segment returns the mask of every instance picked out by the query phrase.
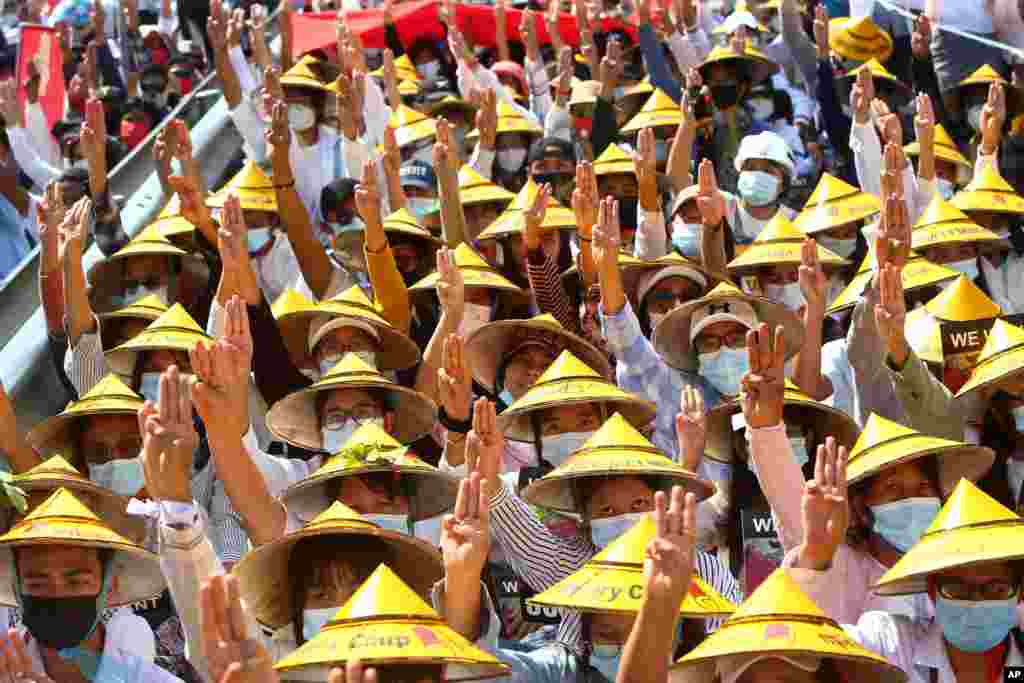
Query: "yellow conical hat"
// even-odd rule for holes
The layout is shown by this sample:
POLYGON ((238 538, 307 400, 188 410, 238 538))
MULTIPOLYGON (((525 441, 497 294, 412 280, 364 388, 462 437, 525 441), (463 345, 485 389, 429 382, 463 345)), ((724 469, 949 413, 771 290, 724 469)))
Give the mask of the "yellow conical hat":
MULTIPOLYGON (((778 212, 761 231, 753 243, 740 255, 732 260, 727 267, 732 275, 742 275, 766 266, 789 265, 799 266, 802 261, 801 250, 808 236, 793 224, 782 212, 778 212)), ((817 250, 819 263, 825 268, 834 268, 848 265, 849 262, 819 244, 817 250)))
POLYGON ((635 175, 635 167, 633 158, 627 152, 617 145, 613 143, 607 146, 605 150, 593 163, 594 174, 599 177, 607 175, 624 174, 635 175))
POLYGON ((623 93, 622 98, 625 98, 635 96, 648 96, 655 91, 655 87, 651 84, 649 75, 644 77, 641 81, 632 86, 626 88, 623 93))
POLYGON ((778 569, 762 582, 718 630, 672 666, 671 678, 678 683, 701 683, 719 680, 724 673, 736 671, 738 666, 756 656, 815 657, 836 660, 838 668, 849 681, 873 681, 879 683, 903 683, 907 677, 899 668, 853 641, 835 621, 828 617, 783 569, 778 569))
POLYGON ((877 582, 873 589, 880 595, 896 595, 927 592, 929 575, 955 568, 963 568, 991 562, 1012 562, 1024 558, 1024 520, 966 479, 960 481, 919 541, 892 566, 877 582))
POLYGON ((381 565, 314 638, 277 662, 274 669, 286 673, 284 678, 291 679, 297 674, 304 680, 325 680, 330 669, 351 659, 359 659, 364 665, 378 668, 386 680, 388 664, 445 664, 443 680, 456 682, 485 679, 508 675, 509 667, 471 643, 449 627, 439 615, 386 565, 381 565))
MULTIPOLYGON (((587 562, 584 567, 529 600, 533 604, 578 610, 584 612, 613 613, 638 613, 643 602, 645 580, 644 571, 645 552, 648 545, 658 534, 652 514, 646 514, 635 525, 587 562)), ((694 573, 688 593, 680 604, 680 616, 695 618, 706 618, 726 616, 734 612, 737 606, 718 593, 694 573)))
POLYGON ((275 629, 293 622, 295 610, 289 567, 293 549, 305 539, 332 537, 350 540, 352 552, 362 555, 376 554, 421 596, 427 596, 436 581, 444 576, 440 553, 428 543, 411 535, 379 527, 339 501, 335 501, 305 526, 271 543, 257 547, 245 554, 231 572, 238 577, 249 608, 260 623, 275 629))
MULTIPOLYGON (((541 187, 531 180, 525 184, 512 202, 501 215, 478 235, 477 240, 500 239, 522 234, 525 229, 525 213, 532 205, 541 187)), ((546 232, 558 229, 567 230, 576 230, 575 212, 561 205, 553 196, 549 196, 545 217, 541 224, 541 229, 546 232)))
POLYGON ((187 352, 191 351, 199 340, 210 340, 209 336, 202 330, 181 304, 175 304, 137 336, 105 354, 107 363, 113 372, 128 378, 133 373, 138 352, 160 349, 187 352))
POLYGON ((677 126, 681 123, 682 115, 679 105, 670 98, 664 91, 656 88, 647 100, 639 112, 624 126, 619 131, 623 134, 637 132, 642 129, 660 126, 677 126))
POLYGON ((372 334, 378 343, 375 352, 376 367, 383 371, 409 368, 417 363, 420 356, 418 348, 413 340, 393 327, 382 315, 380 306, 370 300, 359 285, 354 285, 333 298, 322 301, 313 308, 305 309, 301 316, 307 320, 306 336, 307 342, 306 351, 312 355, 316 345, 328 332, 339 327, 356 327, 372 334))
POLYGON ((1001 309, 979 288, 969 279, 964 275, 960 275, 952 284, 947 287, 937 296, 926 303, 925 307, 930 314, 940 321, 955 322, 963 322, 995 318, 1001 314, 1001 309))
MULTIPOLYGON (((955 143, 941 124, 936 124, 934 130, 934 151, 937 158, 959 165, 966 171, 970 171, 972 167, 970 163, 960 152, 955 143)), ((920 144, 916 140, 904 147, 905 153, 912 158, 920 155, 920 144)))
POLYGON ((120 290, 124 286, 117 286, 123 278, 123 260, 134 257, 151 256, 169 257, 179 260, 187 256, 188 252, 174 245, 160 230, 156 225, 151 225, 143 230, 125 246, 107 259, 97 262, 90 270, 88 274, 89 283, 93 286, 101 288, 112 283, 120 290))
POLYGON ((694 313, 715 306, 726 306, 733 302, 738 302, 753 308, 757 318, 756 323, 767 323, 772 330, 783 325, 787 359, 799 351, 803 342, 804 330, 802 322, 794 312, 781 305, 762 297, 751 295, 741 291, 731 283, 723 281, 702 298, 679 305, 667 314, 659 323, 654 331, 652 342, 661 357, 674 367, 682 369, 694 366, 695 359, 690 352, 690 326, 694 313))
POLYGON ((78 432, 77 423, 84 418, 96 415, 122 415, 135 416, 144 403, 142 397, 132 390, 115 374, 108 374, 78 400, 70 402, 63 411, 35 426, 25 437, 27 442, 40 453, 48 453, 76 447, 78 432))
POLYGON ((302 520, 312 519, 332 502, 327 498, 328 482, 352 476, 384 472, 400 475, 412 482, 411 490, 406 489, 410 499, 410 519, 418 521, 436 516, 454 506, 459 481, 425 462, 372 422, 360 426, 338 453, 334 454, 317 470, 288 489, 282 497, 288 509, 302 520))
MULTIPOLYGON (((387 215, 382 221, 383 227, 386 234, 414 240, 427 247, 437 247, 441 241, 437 239, 429 231, 420 224, 415 215, 404 207, 387 215)), ((350 252, 361 252, 363 248, 365 233, 363 229, 343 231, 336 238, 335 248, 350 252)))
POLYGON ((1009 82, 1004 79, 990 64, 985 64, 978 68, 970 75, 962 80, 957 87, 963 87, 971 85, 989 85, 992 83, 999 83, 1005 86, 1009 86, 1009 82))
POLYGON ((599 376, 609 380, 613 377, 610 363, 606 355, 586 339, 566 330, 552 314, 542 314, 529 319, 505 319, 492 322, 482 326, 468 336, 465 343, 466 357, 475 380, 493 392, 498 393, 496 385, 499 368, 513 355, 527 346, 540 346, 555 352, 567 349, 587 367, 597 372, 599 376))
POLYGON ((306 55, 280 77, 280 83, 282 87, 295 87, 323 91, 326 86, 314 69, 321 61, 309 55, 306 55))
MULTIPOLYGON (((915 254, 911 254, 900 274, 905 294, 929 286, 934 286, 955 279, 961 275, 958 271, 933 263, 915 254)), ((830 315, 853 307, 858 303, 873 277, 877 266, 873 245, 869 245, 869 249, 857 272, 845 289, 836 298, 826 311, 830 315)))
POLYGON ((467 206, 483 203, 495 202, 506 203, 511 201, 517 196, 480 175, 475 169, 468 164, 464 164, 460 170, 458 176, 460 204, 467 206))
POLYGON ((416 82, 408 80, 401 80, 397 86, 398 92, 403 96, 413 96, 418 95, 421 91, 420 85, 416 82))
POLYGON ((1017 378, 1024 372, 1024 329, 1001 319, 996 321, 990 331, 970 377, 957 393, 958 397, 1001 382, 1017 378))
POLYGON ((610 417, 590 439, 564 463, 542 478, 531 483, 522 493, 522 499, 539 507, 581 514, 576 482, 581 479, 634 476, 657 480, 656 489, 669 492, 675 484, 695 493, 699 501, 714 493, 714 485, 674 462, 663 454, 621 415, 617 413, 610 417))
MULTIPOLYGON (((525 117, 520 109, 514 107, 504 99, 499 98, 497 105, 497 133, 516 133, 525 134, 536 137, 542 137, 544 133, 543 127, 533 119, 525 117)), ((479 137, 479 130, 474 128, 466 137, 466 141, 474 144, 479 137)))
POLYGON ((936 194, 914 226, 912 232, 912 247, 919 252, 932 246, 948 244, 975 243, 981 246, 993 246, 999 243, 999 237, 994 233, 976 224, 963 212, 936 194))
POLYGON ((119 341, 123 341, 124 337, 117 334, 123 331, 123 326, 118 324, 117 321, 131 320, 141 320, 150 323, 158 318, 166 312, 168 308, 156 294, 149 294, 131 304, 110 312, 99 314, 101 343, 102 348, 106 351, 114 347, 119 341))
POLYGON ((324 392, 347 389, 365 389, 380 397, 394 416, 393 436, 401 442, 408 443, 414 441, 430 431, 436 418, 436 405, 428 397, 407 387, 392 382, 354 353, 346 353, 340 362, 315 384, 286 396, 273 405, 266 415, 267 427, 275 436, 297 447, 319 451, 322 447, 321 421, 317 408, 317 396, 324 392))
POLYGON ((891 36, 867 16, 860 17, 841 17, 829 20, 829 48, 844 58, 864 62, 871 60, 887 61, 893 50, 893 41, 891 36))
POLYGON ((801 213, 793 219, 793 224, 806 234, 813 235, 843 225, 864 219, 880 211, 880 202, 876 196, 862 191, 855 187, 828 173, 823 173, 816 188, 805 204, 801 213))
POLYGON ((241 208, 247 210, 274 212, 278 211, 276 195, 271 179, 254 161, 248 160, 240 171, 221 189, 207 199, 207 206, 214 208, 222 208, 228 196, 233 192, 238 196, 241 208))
MULTIPOLYGON (((414 64, 407 54, 402 54, 394 59, 394 71, 396 79, 400 82, 406 82, 419 83, 421 80, 414 64)), ((384 78, 384 70, 382 65, 381 67, 369 73, 379 78, 384 78)))
POLYGON ((754 48, 748 40, 744 47, 744 53, 737 53, 733 51, 731 43, 713 48, 698 68, 707 83, 709 79, 708 72, 710 65, 721 62, 738 61, 745 62, 750 68, 753 82, 758 83, 779 71, 779 66, 768 57, 754 48))
POLYGON ((978 479, 988 471, 995 457, 991 449, 929 436, 872 413, 860 436, 848 455, 847 482, 852 485, 899 465, 925 457, 935 457, 938 464, 940 483, 944 492, 950 491, 961 478, 978 479))
POLYGON ((531 419, 532 413, 558 406, 596 404, 602 411, 601 416, 617 412, 638 429, 643 429, 655 419, 656 405, 623 390, 587 366, 568 350, 564 350, 536 381, 527 392, 498 416, 498 427, 509 438, 519 441, 534 442, 537 437, 531 419))
MULTIPOLYGON (((454 251, 455 266, 462 272, 465 287, 491 289, 496 291, 500 297, 506 298, 510 306, 517 306, 525 302, 526 293, 502 275, 467 244, 462 242, 454 251)), ((435 290, 440 275, 435 271, 425 277, 408 289, 415 294, 435 290)))
POLYGON ((0 605, 18 606, 19 601, 14 592, 19 582, 15 572, 14 549, 19 547, 53 545, 70 546, 112 551, 113 555, 106 568, 117 580, 117 590, 110 593, 107 606, 114 607, 144 600, 158 596, 166 585, 157 555, 149 552, 113 530, 66 488, 60 488, 0 538, 0 605))
MULTIPOLYGON (((784 389, 784 414, 785 422, 790 425, 807 424, 814 427, 823 441, 825 436, 833 436, 841 446, 852 447, 859 434, 859 428, 855 420, 843 411, 813 399, 798 388, 790 379, 786 377, 784 389)), ((724 424, 725 420, 743 412, 740 398, 733 398, 719 405, 710 411, 709 418, 718 419, 724 424)))
POLYGON ((404 147, 413 143, 433 138, 436 133, 436 120, 404 104, 400 104, 391 114, 388 125, 395 130, 395 139, 399 147, 404 147))
POLYGON ((281 334, 283 340, 293 364, 297 367, 303 368, 308 359, 307 349, 308 345, 309 312, 315 308, 315 303, 291 287, 285 289, 273 304, 271 310, 281 334))
POLYGON ((976 211, 1015 214, 1024 214, 1024 199, 1014 189, 999 173, 992 164, 984 164, 982 171, 974 180, 950 200, 951 205, 964 212, 976 211))

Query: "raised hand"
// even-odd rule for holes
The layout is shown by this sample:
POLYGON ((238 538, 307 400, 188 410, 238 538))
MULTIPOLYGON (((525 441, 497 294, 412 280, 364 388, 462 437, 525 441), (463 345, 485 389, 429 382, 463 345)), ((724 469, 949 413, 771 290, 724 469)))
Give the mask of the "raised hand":
POLYGON ((639 131, 637 149, 633 156, 634 167, 636 175, 639 193, 641 200, 640 204, 648 208, 652 199, 656 205, 658 201, 657 184, 657 164, 655 135, 652 128, 645 128, 639 131))
POLYGON ((105 193, 107 184, 107 131, 103 103, 91 97, 87 102, 85 120, 81 130, 80 141, 82 152, 88 163, 91 196, 100 197, 105 193))
POLYGON ((602 95, 607 98, 611 98, 621 79, 625 65, 623 60, 621 43, 617 40, 610 40, 607 50, 599 65, 599 78, 602 88, 602 95))
POLYGON ((911 37, 912 47, 912 53, 915 58, 923 61, 928 59, 930 55, 931 25, 930 19, 923 13, 915 19, 914 26, 914 30, 911 37))
POLYGON ((200 591, 201 626, 202 650, 213 679, 219 681, 230 681, 252 683, 271 683, 276 681, 272 659, 259 640, 248 632, 248 624, 237 578, 230 574, 213 577, 204 583, 200 591))
POLYGON ((935 115, 931 99, 927 94, 922 93, 917 96, 916 101, 916 108, 917 112, 914 122, 916 140, 920 145, 922 150, 933 148, 934 140, 935 115))
POLYGON ((479 91, 480 99, 479 108, 476 115, 476 125, 480 135, 479 144, 482 149, 493 150, 495 146, 497 131, 497 104, 496 93, 492 90, 479 91))
POLYGON ((531 61, 536 62, 541 61, 540 49, 537 36, 536 27, 536 18, 535 13, 527 9, 521 15, 519 28, 520 36, 525 45, 527 56, 531 61))
POLYGON ((706 444, 706 413, 702 393, 692 385, 686 385, 682 391, 680 410, 675 421, 679 449, 683 466, 694 473, 702 461, 706 444))
POLYGON ((591 162, 583 161, 576 166, 576 182, 572 197, 572 206, 575 217, 577 230, 581 238, 590 240, 594 226, 598 220, 599 193, 595 174, 591 162))
POLYGON ((437 293, 441 306, 441 310, 446 322, 451 324, 450 329, 457 329, 461 324, 465 300, 465 290, 463 274, 455 262, 454 252, 446 247, 443 247, 436 252, 436 260, 438 276, 437 293))
POLYGON ((364 669, 360 660, 349 660, 346 664, 345 670, 336 667, 329 672, 328 683, 378 683, 378 671, 373 667, 364 669))
POLYGON ((847 452, 845 447, 839 447, 833 437, 829 436, 824 445, 818 446, 815 467, 815 478, 805 483, 802 499, 802 508, 804 540, 799 552, 799 566, 806 568, 823 569, 828 567, 837 548, 844 541, 849 524, 850 514, 846 478, 847 452))
POLYGON ((876 97, 871 103, 871 106, 881 138, 883 144, 893 144, 902 147, 903 143, 903 133, 902 124, 898 114, 892 113, 886 102, 876 97))
POLYGON ((560 55, 564 44, 561 35, 559 25, 559 1, 553 0, 548 3, 547 11, 544 14, 545 27, 555 53, 560 55))
POLYGON ((173 364, 160 376, 159 403, 155 405, 147 400, 138 415, 143 437, 142 461, 147 493, 154 500, 192 502, 191 475, 194 452, 200 442, 193 423, 189 389, 190 379, 173 364))
POLYGON ((677 605, 681 603, 691 583, 694 569, 697 527, 696 516, 697 503, 695 493, 684 494, 683 487, 673 486, 671 493, 671 503, 664 491, 655 493, 654 517, 657 530, 655 538, 650 541, 645 549, 644 572, 646 583, 645 599, 658 601, 670 605, 677 605))
POLYGON ((105 28, 106 22, 106 13, 101 0, 95 0, 92 10, 90 14, 93 27, 93 45, 99 46, 105 42, 106 36, 105 28))
POLYGON ((249 430, 248 391, 251 362, 245 351, 222 339, 216 342, 199 341, 189 354, 191 365, 198 381, 192 386, 192 402, 207 428, 208 439, 211 445, 235 446, 249 430))
POLYGON ((178 194, 180 214, 195 226, 213 224, 212 213, 205 203, 203 194, 194 179, 189 177, 172 176, 169 180, 172 189, 178 194))
POLYGON ((818 59, 823 60, 827 59, 830 53, 829 40, 829 15, 824 5, 820 4, 816 7, 813 25, 813 31, 818 59))
POLYGON ((490 534, 489 497, 486 492, 487 483, 483 481, 479 472, 474 471, 471 475, 460 482, 454 513, 446 516, 443 521, 440 542, 446 575, 457 581, 459 585, 472 585, 479 580, 490 550, 490 534))
POLYGON ((823 316, 827 303, 826 298, 827 279, 819 262, 816 239, 808 238, 803 243, 801 249, 801 265, 798 271, 799 285, 807 307, 819 316, 823 316))
POLYGON ((856 80, 851 90, 851 105, 854 120, 859 124, 866 125, 870 119, 872 103, 875 99, 875 92, 873 75, 869 69, 865 68, 857 72, 856 80))
POLYGON ((895 196, 901 199, 906 196, 904 186, 903 175, 907 165, 906 157, 901 144, 893 143, 887 143, 885 147, 883 158, 883 172, 881 178, 881 193, 882 197, 895 196))
POLYGON ((990 155, 995 154, 998 150, 1002 134, 1002 130, 1007 115, 1005 91, 1001 83, 995 82, 990 85, 987 102, 982 109, 980 124, 980 131, 982 135, 981 149, 983 154, 990 155))
POLYGON ((746 339, 750 371, 741 380, 741 404, 746 424, 751 428, 773 427, 782 421, 783 409, 785 363, 785 350, 784 331, 781 325, 776 328, 773 341, 771 331, 767 324, 761 323, 757 329, 748 331, 746 339))
POLYGON ((901 196, 893 194, 886 197, 883 203, 878 232, 875 239, 875 250, 876 262, 880 271, 886 265, 891 265, 901 272, 909 257, 912 241, 912 232, 907 207, 901 196))
POLYGON ((356 188, 355 197, 356 207, 365 224, 366 242, 367 248, 377 252, 382 248, 381 241, 386 245, 386 238, 383 233, 383 227, 381 219, 381 198, 377 183, 376 166, 375 161, 371 158, 364 163, 362 178, 356 188))
POLYGON ((572 64, 572 49, 567 46, 561 48, 558 54, 559 58, 558 83, 556 97, 558 105, 563 107, 567 106, 571 93, 571 84, 574 71, 572 64))
POLYGON ((247 227, 244 221, 244 215, 241 210, 239 200, 235 192, 226 197, 223 215, 223 223, 218 232, 218 249, 224 274, 236 277, 246 268, 250 267, 248 263, 249 257, 246 240, 247 227))
MULTIPOLYGON (((228 19, 225 15, 224 9, 220 0, 212 0, 210 3, 210 12, 207 21, 207 35, 215 52, 221 53, 227 50, 228 19)), ((288 0, 283 0, 283 4, 287 4, 288 0)))
POLYGON ((70 211, 66 212, 63 219, 57 229, 58 257, 61 264, 67 263, 69 259, 81 259, 82 252, 92 214, 92 201, 87 197, 83 197, 75 203, 70 211))
POLYGON ((699 187, 697 199, 698 208, 701 214, 703 227, 711 229, 718 229, 724 225, 726 209, 725 201, 718 187, 713 163, 706 159, 701 162, 698 171, 698 183, 699 187))
POLYGON ((903 367, 909 352, 904 330, 906 314, 906 307, 900 270, 890 264, 883 267, 879 267, 876 286, 879 294, 879 303, 875 305, 875 319, 880 335, 886 344, 890 360, 898 367, 903 367))
POLYGON ((473 418, 473 428, 467 436, 467 462, 471 471, 479 475, 488 501, 497 493, 501 485, 499 477, 504 452, 505 440, 496 423, 497 418, 494 403, 485 398, 480 398, 474 403, 473 418))
POLYGON ((11 628, 6 631, 0 639, 0 680, 9 681, 17 681, 27 683, 55 683, 46 673, 38 672, 29 654, 25 636, 20 633, 18 629, 11 628))
POLYGON ((542 246, 542 232, 541 228, 546 215, 547 207, 552 191, 550 184, 545 183, 538 190, 531 205, 524 214, 525 226, 523 236, 524 243, 528 251, 534 251, 542 246))
POLYGON ((236 294, 227 303, 226 312, 221 339, 235 349, 241 354, 240 367, 245 368, 251 368, 254 348, 247 308, 244 301, 236 294))
POLYGON ((61 183, 52 180, 45 189, 43 201, 37 205, 37 222, 39 229, 41 247, 41 268, 44 273, 51 272, 57 269, 60 263, 59 236, 60 227, 66 213, 61 183))
POLYGON ((464 339, 456 334, 450 334, 444 341, 442 353, 443 357, 443 365, 438 371, 439 399, 447 415, 455 420, 464 421, 469 419, 472 405, 472 375, 464 354, 464 339))
POLYGON ((593 259, 599 271, 607 272, 618 269, 618 256, 621 245, 621 231, 618 217, 619 213, 618 201, 609 196, 599 202, 598 221, 593 229, 591 246, 593 259))

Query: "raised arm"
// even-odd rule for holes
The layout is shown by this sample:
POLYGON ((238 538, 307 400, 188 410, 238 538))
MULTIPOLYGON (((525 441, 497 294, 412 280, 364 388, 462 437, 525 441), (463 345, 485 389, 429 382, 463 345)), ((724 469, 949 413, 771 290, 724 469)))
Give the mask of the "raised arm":
POLYGON ((441 217, 443 238, 447 246, 453 249, 470 238, 460 197, 458 182, 458 154, 451 140, 450 128, 448 122, 442 118, 437 123, 436 141, 433 150, 434 169, 438 179, 439 196, 441 201, 441 217))
POLYGON ((82 256, 92 204, 88 197, 82 197, 66 215, 59 228, 60 258, 63 265, 66 327, 70 345, 75 346, 83 334, 91 332, 95 329, 95 318, 88 299, 86 278, 82 264, 82 256))
POLYGON ((576 173, 576 184, 572 197, 572 202, 579 244, 578 267, 584 286, 588 287, 597 281, 598 275, 592 249, 593 230, 598 218, 599 193, 595 174, 591 163, 584 161, 577 164, 576 173))
POLYGON ((801 247, 801 265, 798 272, 800 288, 806 303, 803 314, 805 330, 804 343, 795 360, 792 379, 801 389, 816 400, 823 400, 832 394, 831 382, 821 372, 821 358, 823 339, 823 327, 826 305, 827 281, 818 259, 816 240, 808 238, 801 247))
MULTIPOLYGON (((472 416, 472 378, 468 363, 465 358, 464 341, 459 334, 451 334, 445 338, 443 346, 444 365, 438 370, 437 381, 438 403, 451 422, 461 423, 468 425, 472 416)), ((458 467, 465 462, 468 427, 463 431, 455 431, 451 428, 446 428, 446 441, 444 447, 444 460, 450 467, 458 467)))
POLYGON ((59 182, 54 181, 47 185, 43 200, 37 206, 37 222, 39 226, 40 253, 39 286, 40 301, 47 321, 47 328, 51 334, 64 334, 64 312, 63 273, 60 257, 60 227, 65 214, 62 187, 59 182))
POLYGON ((726 236, 727 224, 725 219, 726 207, 724 198, 718 187, 713 163, 707 158, 701 162, 698 172, 699 190, 697 200, 702 222, 701 243, 702 264, 708 271, 722 273, 726 271, 726 236))
POLYGON ((453 514, 446 515, 443 521, 441 537, 441 548, 445 567, 443 616, 450 627, 472 642, 480 638, 481 577, 490 549, 490 511, 485 490, 487 482, 482 481, 479 473, 475 473, 461 481, 453 514))
POLYGON ((438 277, 437 294, 441 308, 441 316, 424 352, 422 361, 417 371, 416 390, 426 394, 434 400, 438 399, 437 373, 443 360, 444 339, 458 332, 462 322, 465 294, 463 275, 455 264, 454 253, 451 249, 443 247, 436 253, 436 260, 438 277))
MULTIPOLYGON (((229 19, 222 5, 221 0, 210 0, 210 11, 206 29, 212 48, 214 65, 229 110, 234 110, 242 101, 242 94, 237 73, 231 62, 227 37, 229 19)), ((287 6, 291 0, 282 0, 282 5, 287 6)), ((287 17, 282 14, 281 20, 283 24, 287 21, 287 17)), ((287 31, 282 31, 283 36, 287 31)))
MULTIPOLYGON (((685 95, 682 99, 683 117, 681 123, 677 128, 669 154, 667 165, 667 174, 675 192, 678 193, 693 184, 692 179, 691 167, 693 146, 696 133, 696 123, 691 99, 685 95)), ((699 88, 700 75, 696 69, 690 69, 687 75, 687 92, 691 91, 694 85, 699 88)))

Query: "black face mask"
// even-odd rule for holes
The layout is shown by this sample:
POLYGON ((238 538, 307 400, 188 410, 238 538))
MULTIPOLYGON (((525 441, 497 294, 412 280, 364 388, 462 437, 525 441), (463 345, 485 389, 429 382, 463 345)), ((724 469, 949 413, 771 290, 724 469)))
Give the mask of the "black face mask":
POLYGON ((98 621, 98 596, 70 597, 53 598, 27 595, 21 595, 22 619, 32 636, 45 646, 57 650, 77 646, 92 634, 94 628, 98 621))
POLYGON ((735 82, 725 82, 711 87, 711 95, 715 105, 719 109, 728 109, 736 106, 739 100, 739 85, 735 82))
POLYGON ((571 174, 557 174, 540 174, 533 176, 534 181, 539 185, 550 184, 552 188, 552 195, 561 203, 567 207, 571 206, 571 199, 575 177, 571 174))
POLYGON ((619 199, 619 221, 621 226, 633 229, 637 228, 638 212, 638 198, 626 198, 624 199, 619 199))

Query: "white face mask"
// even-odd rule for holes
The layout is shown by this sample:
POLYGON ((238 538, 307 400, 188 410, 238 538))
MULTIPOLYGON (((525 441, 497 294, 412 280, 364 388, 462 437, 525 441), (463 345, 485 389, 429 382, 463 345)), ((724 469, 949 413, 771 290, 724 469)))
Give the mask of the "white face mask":
MULTIPOLYGON (((325 427, 321 429, 322 443, 322 449, 333 455, 341 451, 344 445, 361 425, 356 423, 354 420, 348 419, 341 427, 334 429, 325 427)), ((384 422, 383 418, 373 418, 367 421, 371 422, 382 428, 384 427, 384 422)))
POLYGON ((145 486, 145 480, 142 464, 139 458, 110 460, 104 464, 88 464, 89 480, 121 496, 132 496, 145 486))
POLYGON ((733 349, 723 345, 718 351, 700 354, 698 358, 699 362, 699 374, 721 394, 727 396, 735 396, 739 394, 740 381, 749 368, 749 358, 746 348, 733 349))
POLYGON ((440 75, 441 67, 440 63, 437 59, 417 65, 416 66, 416 70, 420 77, 426 80, 431 80, 435 79, 440 75))
POLYGON ((805 305, 805 301, 798 282, 782 285, 764 285, 765 295, 769 300, 783 305, 791 311, 797 311, 805 305))
POLYGON ((155 403, 159 401, 159 386, 161 373, 157 372, 146 372, 141 375, 138 392, 145 399, 155 403))
POLYGON ((527 150, 524 148, 507 148, 497 150, 496 155, 496 160, 503 171, 510 173, 519 171, 522 167, 527 155, 527 150))
POLYGON ((592 430, 585 432, 569 432, 548 436, 542 438, 542 450, 544 458, 552 465, 557 467, 564 463, 572 454, 581 448, 584 444, 594 433, 592 430))
POLYGON ((645 513, 629 513, 606 518, 590 520, 591 540, 597 548, 602 549, 626 532, 642 519, 645 513))
POLYGON ((363 516, 369 521, 384 529, 405 534, 409 534, 409 519, 407 514, 367 514, 363 516))
POLYGON ((771 205, 778 199, 781 188, 781 181, 775 175, 762 171, 749 170, 741 172, 737 184, 737 189, 741 197, 749 204, 754 207, 761 207, 771 205))
POLYGON ((981 127, 981 118, 983 107, 983 105, 979 104, 969 108, 967 112, 967 121, 969 126, 975 131, 980 131, 981 127))
POLYGON ((307 609, 303 609, 303 637, 305 641, 311 640, 339 609, 339 607, 328 607, 330 608, 307 609))
POLYGON ((64 169, 68 170, 79 169, 88 170, 88 161, 83 158, 72 162, 66 158, 63 159, 64 169))
POLYGON ((815 237, 818 244, 843 258, 848 258, 852 256, 857 246, 857 238, 843 239, 830 237, 824 234, 821 234, 815 237))
POLYGON ((464 305, 463 315, 458 334, 465 339, 472 333, 490 321, 491 317, 491 309, 490 305, 470 304, 468 303, 464 305))
POLYGON ((673 220, 672 227, 672 234, 671 238, 673 247, 683 255, 689 258, 700 258, 701 254, 700 250, 703 227, 702 223, 689 223, 684 221, 680 216, 676 216, 673 220))
POLYGON ((945 200, 950 200, 955 193, 955 186, 953 182, 943 178, 936 178, 936 188, 939 195, 945 200))
POLYGON ((288 118, 290 129, 297 131, 305 131, 314 127, 316 123, 316 112, 310 107, 303 104, 288 104, 288 118))
POLYGON ((751 111, 753 118, 758 121, 767 121, 770 116, 774 113, 774 102, 770 99, 764 97, 748 100, 748 105, 751 111))
POLYGON ((589 665, 601 673, 606 680, 613 683, 617 680, 617 675, 624 647, 620 644, 604 643, 596 643, 592 645, 592 650, 588 662, 589 665))
POLYGON ((155 295, 166 307, 170 304, 169 297, 169 286, 165 284, 152 289, 140 284, 135 287, 125 290, 124 297, 124 305, 129 305, 151 295, 155 295))
POLYGON ((978 269, 977 258, 971 258, 958 261, 945 263, 944 266, 955 270, 967 276, 968 279, 973 280, 978 277, 978 269))

